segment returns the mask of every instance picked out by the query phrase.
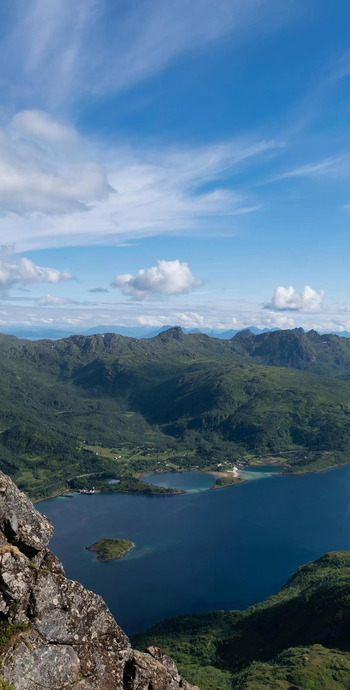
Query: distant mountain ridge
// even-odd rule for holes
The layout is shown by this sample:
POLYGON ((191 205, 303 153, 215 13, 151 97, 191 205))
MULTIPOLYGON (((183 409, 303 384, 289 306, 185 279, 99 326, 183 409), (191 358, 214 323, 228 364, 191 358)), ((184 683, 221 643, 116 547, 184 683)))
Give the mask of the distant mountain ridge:
MULTIPOLYGON (((72 335, 91 335, 109 333, 114 333, 128 337, 134 337, 138 339, 154 337, 160 333, 175 326, 173 325, 164 325, 160 327, 134 326, 114 326, 101 324, 95 327, 79 329, 55 328, 29 327, 13 326, 8 329, 5 328, 2 332, 7 335, 14 335, 20 338, 33 340, 44 339, 60 339, 68 337, 72 335)), ((195 333, 202 333, 214 337, 224 339, 229 339, 240 331, 232 329, 230 330, 220 330, 192 328, 183 328, 183 331, 188 334, 195 333)), ((250 329, 254 334, 263 333, 272 330, 279 330, 277 329, 261 329, 251 326, 250 329)))
MULTIPOLYGON (((32 326, 12 326, 8 329, 3 326, 2 332, 7 335, 13 335, 19 338, 32 340, 47 339, 51 339, 55 340, 69 337, 73 335, 91 335, 109 333, 114 333, 128 337, 133 337, 138 339, 155 337, 160 333, 171 328, 176 327, 176 325, 164 325, 159 327, 137 326, 119 326, 105 325, 101 324, 94 327, 88 327, 80 329, 69 329, 61 327, 53 328, 47 327, 47 328, 32 326)), ((229 329, 191 328, 181 327, 185 334, 190 334, 201 333, 215 338, 224 339, 230 339, 235 336, 249 331, 255 335, 282 330, 279 328, 259 328, 251 325, 240 329, 229 329)), ((350 338, 350 332, 345 331, 331 333, 341 337, 350 338)), ((320 334, 326 333, 320 330, 320 334)))
MULTIPOLYGON (((63 343, 73 343, 86 351, 93 350, 115 354, 121 353, 126 345, 142 357, 147 353, 154 354, 159 348, 159 343, 167 343, 172 350, 177 342, 176 349, 195 359, 205 356, 221 360, 242 362, 299 369, 328 376, 346 378, 350 375, 350 339, 333 334, 320 334, 314 330, 306 332, 301 328, 271 331, 255 334, 249 328, 237 333, 228 340, 217 339, 202 333, 187 333, 179 326, 165 328, 156 336, 142 339, 110 333, 87 336, 80 334, 61 339, 52 346, 49 343, 48 348, 61 350, 63 343)), ((44 346, 40 340, 36 347, 44 346)), ((161 355, 166 358, 167 354, 164 350, 161 355)))

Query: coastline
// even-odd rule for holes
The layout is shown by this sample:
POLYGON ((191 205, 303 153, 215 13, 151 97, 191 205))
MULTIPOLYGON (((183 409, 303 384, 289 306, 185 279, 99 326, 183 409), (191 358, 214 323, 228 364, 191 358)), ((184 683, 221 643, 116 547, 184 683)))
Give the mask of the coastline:
MULTIPOLYGON (((230 486, 240 485, 247 482, 247 479, 239 479, 239 474, 240 470, 247 471, 251 468, 265 466, 271 466, 275 467, 282 464, 271 456, 265 460, 257 461, 238 469, 237 473, 226 471, 211 470, 196 468, 182 469, 184 468, 174 469, 167 469, 157 470, 154 474, 180 473, 195 472, 213 475, 216 479, 225 478, 235 478, 239 480, 231 483, 220 485, 214 485, 207 490, 216 490, 226 488, 230 486)), ((293 467, 287 462, 284 463, 281 472, 275 472, 273 476, 287 475, 292 476, 324 472, 339 468, 350 463, 350 458, 348 462, 334 464, 329 466, 317 469, 309 469, 300 467, 295 471, 288 471, 293 467)), ((170 489, 166 493, 158 493, 151 494, 146 491, 112 492, 115 493, 132 493, 136 495, 172 496, 187 493, 187 491, 182 489, 170 489)), ((43 501, 61 497, 65 497, 67 493, 71 493, 73 490, 66 489, 32 500, 32 503, 35 505, 43 501)), ((142 481, 150 472, 137 473, 136 478, 142 481)), ((101 490, 95 490, 95 493, 111 493, 101 490)), ((143 483, 147 486, 147 481, 143 483)))

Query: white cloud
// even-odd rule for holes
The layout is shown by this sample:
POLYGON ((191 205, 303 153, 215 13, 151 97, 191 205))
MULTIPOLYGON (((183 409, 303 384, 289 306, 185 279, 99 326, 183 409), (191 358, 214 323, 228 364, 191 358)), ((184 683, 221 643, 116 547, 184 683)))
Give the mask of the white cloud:
POLYGON ((88 209, 92 203, 107 197, 111 191, 103 167, 95 160, 86 155, 84 144, 74 130, 61 124, 45 113, 38 111, 23 111, 14 116, 7 126, 0 131, 0 210, 3 216, 7 214, 63 214, 88 209))
POLYGON ((129 274, 117 275, 112 282, 113 286, 121 289, 122 293, 135 299, 152 299, 159 297, 182 294, 190 292, 201 285, 202 281, 194 277, 187 263, 176 260, 170 261, 160 260, 157 266, 153 266, 147 270, 143 269, 139 270, 136 276, 129 274))
POLYGON ((25 257, 17 257, 13 255, 13 247, 3 247, 0 256, 0 285, 3 289, 7 289, 17 284, 42 283, 40 282, 57 283, 63 281, 72 279, 74 277, 69 272, 63 271, 53 268, 38 266, 31 260, 25 257))
POLYGON ((282 311, 287 310, 309 312, 320 311, 324 296, 324 291, 319 292, 319 293, 307 285, 301 293, 298 293, 292 286, 286 287, 279 286, 275 290, 270 304, 266 305, 267 308, 282 311))

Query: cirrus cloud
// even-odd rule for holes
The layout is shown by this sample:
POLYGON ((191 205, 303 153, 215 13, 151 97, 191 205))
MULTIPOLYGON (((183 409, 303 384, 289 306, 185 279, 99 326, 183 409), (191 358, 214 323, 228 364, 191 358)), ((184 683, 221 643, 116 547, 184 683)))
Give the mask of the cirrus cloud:
POLYGON ((2 18, 4 33, 0 47, 1 62, 5 66, 4 89, 18 99, 22 95, 23 83, 28 86, 24 94, 35 102, 67 105, 77 101, 84 94, 111 94, 131 87, 162 72, 165 68, 186 54, 219 43, 230 35, 239 43, 243 36, 252 37, 256 32, 264 34, 289 19, 288 5, 292 7, 293 22, 298 11, 296 1, 285 0, 283 7, 275 0, 246 0, 245 4, 237 0, 218 0, 215 4, 202 0, 176 0, 150 0, 145 3, 135 1, 110 3, 105 0, 85 0, 81 2, 66 0, 54 0, 44 3, 40 0, 25 3, 7 3, 7 11, 2 18))
POLYGON ((202 284, 202 280, 195 278, 186 262, 181 262, 177 260, 170 261, 160 260, 157 265, 146 270, 141 268, 136 275, 124 274, 116 276, 112 282, 112 286, 120 288, 123 294, 138 300, 149 299, 191 292, 202 284))
POLYGON ((311 312, 319 311, 321 308, 325 292, 321 290, 319 293, 308 285, 306 285, 302 292, 298 293, 293 286, 286 287, 280 286, 275 289, 271 302, 265 308, 281 311, 285 310, 311 312))
POLYGON ((0 131, 0 231, 3 243, 10 243, 14 236, 21 251, 53 247, 105 243, 120 243, 131 239, 175 233, 219 232, 223 227, 232 234, 234 218, 259 211, 262 205, 255 199, 232 188, 225 180, 234 170, 247 166, 281 148, 281 144, 273 140, 234 140, 191 147, 153 147, 116 145, 107 149, 86 138, 82 138, 75 129, 38 110, 27 110, 16 114, 0 131), (213 228, 213 218, 218 220, 213 228))

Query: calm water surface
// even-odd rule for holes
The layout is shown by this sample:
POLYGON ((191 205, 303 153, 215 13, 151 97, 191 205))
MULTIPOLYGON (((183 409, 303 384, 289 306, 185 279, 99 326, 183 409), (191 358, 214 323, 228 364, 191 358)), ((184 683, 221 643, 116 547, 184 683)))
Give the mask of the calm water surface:
MULTIPOLYGON (((50 546, 62 560, 68 576, 81 582, 104 597, 120 625, 130 634, 143 629, 167 616, 209 610, 243 608, 277 591, 299 565, 316 558, 329 550, 350 549, 350 465, 327 472, 297 476, 277 476, 215 491, 197 491, 194 484, 190 493, 165 497, 122 494, 100 494, 42 501, 37 507, 54 521, 55 534, 50 546), (137 547, 122 560, 104 563, 99 561, 84 547, 104 537, 128 537, 137 547)), ((201 483, 208 480, 198 473, 193 473, 201 483)))
MULTIPOLYGON (((165 488, 181 489, 191 493, 197 493, 211 488, 215 483, 216 479, 213 474, 195 471, 181 472, 171 471, 173 472, 163 472, 146 475, 142 478, 145 482, 165 488)), ((239 477, 245 481, 249 481, 268 478, 275 474, 281 474, 285 468, 281 466, 259 465, 261 466, 251 466, 247 469, 239 470, 239 477)))
POLYGON ((189 472, 166 472, 151 474, 144 476, 143 480, 148 483, 165 488, 181 489, 191 493, 197 493, 208 489, 215 484, 215 476, 209 473, 195 472, 187 471, 189 472))

